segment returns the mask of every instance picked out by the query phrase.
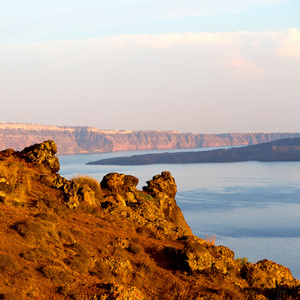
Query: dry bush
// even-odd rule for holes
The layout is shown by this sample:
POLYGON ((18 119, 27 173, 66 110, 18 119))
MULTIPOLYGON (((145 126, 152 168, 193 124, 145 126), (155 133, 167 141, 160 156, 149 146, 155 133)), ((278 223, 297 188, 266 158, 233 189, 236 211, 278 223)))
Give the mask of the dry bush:
POLYGON ((30 220, 28 220, 24 222, 16 223, 12 228, 14 229, 22 236, 27 239, 28 242, 35 244, 42 245, 50 243, 58 243, 59 241, 59 236, 55 226, 52 222, 46 221, 30 220))
POLYGON ((0 190, 5 193, 6 197, 2 197, 2 201, 14 204, 18 204, 18 202, 24 202, 26 198, 26 195, 31 193, 32 189, 32 175, 25 168, 22 164, 18 163, 8 163, 0 162, 0 190))
POLYGON ((35 262, 43 260, 49 257, 55 257, 58 255, 53 251, 52 251, 47 248, 43 248, 39 247, 40 248, 34 248, 29 250, 21 255, 21 257, 28 261, 35 262))
POLYGON ((65 299, 69 299, 78 300, 82 299, 81 295, 75 290, 66 285, 59 287, 59 293, 63 295, 65 299))
POLYGON ((140 244, 136 243, 134 243, 132 242, 129 247, 128 250, 133 253, 135 254, 139 254, 139 253, 143 252, 143 248, 140 244))
POLYGON ((147 255, 147 256, 140 257, 140 259, 138 263, 137 262, 137 266, 139 270, 148 274, 151 273, 153 273, 156 267, 155 263, 153 259, 147 255))
POLYGON ((15 260, 14 258, 9 255, 5 254, 0 254, 0 272, 3 274, 11 274, 17 271, 18 269, 18 265, 15 260))
POLYGON ((100 201, 104 200, 103 199, 103 196, 99 182, 95 179, 91 177, 87 176, 75 176, 77 177, 73 177, 72 180, 73 181, 81 186, 88 186, 94 193, 95 198, 100 201))
POLYGON ((64 260, 65 264, 68 266, 73 270, 80 273, 88 273, 89 267, 91 263, 91 255, 89 251, 85 245, 84 244, 76 243, 72 243, 74 244, 66 245, 66 246, 69 253, 72 253, 72 255, 64 260))
POLYGON ((206 235, 204 239, 209 246, 211 246, 215 245, 216 237, 216 235, 210 236, 211 235, 206 235))
POLYGON ((62 267, 54 265, 43 265, 39 270, 45 278, 49 279, 50 280, 54 283, 59 284, 67 283, 72 281, 72 279, 71 275, 66 272, 62 267))

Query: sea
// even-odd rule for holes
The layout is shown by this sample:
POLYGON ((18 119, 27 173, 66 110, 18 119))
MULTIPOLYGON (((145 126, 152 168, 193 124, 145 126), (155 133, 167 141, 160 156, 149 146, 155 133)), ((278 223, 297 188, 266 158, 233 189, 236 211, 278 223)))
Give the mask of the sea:
POLYGON ((222 163, 180 164, 164 164, 133 166, 102 165, 85 165, 89 162, 107 158, 140 154, 186 151, 205 151, 217 148, 194 148, 192 149, 158 150, 84 154, 59 155, 60 167, 59 174, 69 179, 78 175, 88 175, 101 181, 104 176, 111 172, 116 172, 134 176, 139 178, 138 188, 142 189, 152 177, 164 171, 170 171, 176 182, 178 191, 176 196, 176 200, 194 234, 201 238, 216 238, 216 244, 228 247, 235 252, 235 258, 247 258, 249 262, 255 263, 263 259, 267 259, 288 267, 291 271, 294 277, 300 280, 300 162, 256 162, 222 163))

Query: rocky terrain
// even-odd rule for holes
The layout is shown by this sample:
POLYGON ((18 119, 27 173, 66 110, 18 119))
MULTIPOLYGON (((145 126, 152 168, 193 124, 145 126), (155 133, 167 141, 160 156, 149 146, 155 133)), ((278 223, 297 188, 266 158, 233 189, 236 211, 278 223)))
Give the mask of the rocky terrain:
POLYGON ((149 131, 103 130, 90 127, 66 127, 52 126, 33 124, 21 124, 0 122, 0 149, 12 148, 16 150, 20 150, 29 145, 42 142, 50 139, 55 141, 57 145, 59 154, 76 153, 108 152, 138 150, 165 149, 228 146, 249 145, 267 142, 284 138, 300 137, 300 133, 239 133, 217 134, 205 134, 183 133, 172 131, 149 131))
POLYGON ((128 157, 120 157, 105 159, 87 163, 90 165, 136 165, 159 164, 175 164, 198 163, 219 163, 232 162, 255 161, 262 161, 266 162, 275 161, 300 161, 300 138, 289 138, 256 145, 226 149, 219 149, 207 151, 179 152, 153 154, 135 155, 128 157))
POLYGON ((300 282, 293 277, 289 269, 266 259, 255 263, 248 262, 246 258, 235 258, 233 251, 223 246, 214 245, 214 237, 209 237, 205 240, 193 235, 175 199, 177 190, 175 179, 166 171, 150 179, 142 190, 136 189, 139 179, 133 176, 116 173, 108 173, 100 183, 91 178, 79 176, 69 181, 59 175, 59 162, 56 156, 57 146, 52 140, 25 148, 20 152, 10 149, 0 152, 0 299, 99 299, 103 300, 172 299, 257 299, 300 299, 300 282))

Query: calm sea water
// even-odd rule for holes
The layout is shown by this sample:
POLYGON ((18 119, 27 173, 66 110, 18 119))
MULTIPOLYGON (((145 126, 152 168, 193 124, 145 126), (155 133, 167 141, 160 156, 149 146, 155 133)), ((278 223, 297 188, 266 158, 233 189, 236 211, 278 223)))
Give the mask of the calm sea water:
MULTIPOLYGON (((184 215, 194 234, 202 238, 208 235, 216 235, 216 244, 227 246, 235 252, 235 257, 247 257, 249 261, 254 262, 266 258, 288 267, 291 271, 294 277, 300 279, 300 162, 271 162, 265 163, 253 162, 214 164, 215 163, 199 164, 128 166, 88 166, 84 163, 105 158, 155 152, 175 152, 180 150, 127 152, 71 155, 59 156, 61 167, 60 174, 66 178, 70 178, 76 175, 89 175, 101 181, 104 175, 111 172, 117 172, 136 176, 140 181, 138 188, 142 188, 149 179, 165 170, 170 171, 176 181, 178 188, 176 199, 184 215)), ((184 149, 183 151, 191 151, 191 149, 184 149)), ((193 149, 199 151, 205 149, 193 149)))

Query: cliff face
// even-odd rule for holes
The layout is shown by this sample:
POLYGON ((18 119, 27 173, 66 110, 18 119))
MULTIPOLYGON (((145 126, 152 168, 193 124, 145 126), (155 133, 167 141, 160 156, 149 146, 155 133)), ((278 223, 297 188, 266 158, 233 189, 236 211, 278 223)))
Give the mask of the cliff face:
POLYGON ((223 246, 214 245, 213 239, 204 240, 192 234, 175 199, 177 188, 175 180, 170 173, 166 171, 153 177, 141 191, 136 188, 139 180, 134 176, 115 173, 108 173, 100 183, 90 177, 77 177, 69 181, 58 174, 59 162, 55 156, 56 146, 52 140, 26 148, 20 152, 9 149, 0 153, 0 299, 87 299, 115 300, 128 299, 132 300, 145 299, 187 300, 200 299, 215 300, 228 299, 251 300, 284 299, 300 299, 300 283, 287 268, 265 259, 253 264, 244 259, 235 259, 233 251, 223 246))
POLYGON ((55 141, 57 145, 59 154, 74 153, 108 152, 138 150, 163 149, 193 148, 198 147, 207 147, 228 146, 249 145, 271 141, 284 138, 300 137, 300 133, 239 133, 217 134, 205 134, 183 133, 172 131, 130 131, 108 130, 102 130, 90 127, 64 127, 29 124, 0 123, 0 149, 12 148, 17 150, 21 150, 29 144, 39 143, 50 139, 55 141))

